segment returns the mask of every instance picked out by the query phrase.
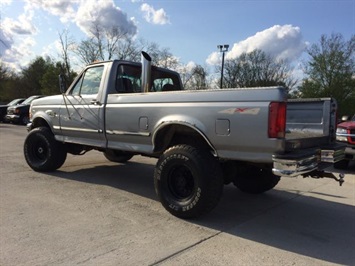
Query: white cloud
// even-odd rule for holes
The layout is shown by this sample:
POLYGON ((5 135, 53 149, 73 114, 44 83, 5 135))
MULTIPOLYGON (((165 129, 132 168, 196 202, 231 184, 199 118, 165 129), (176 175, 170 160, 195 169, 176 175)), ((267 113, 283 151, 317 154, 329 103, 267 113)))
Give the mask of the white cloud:
MULTIPOLYGON (((24 13, 17 18, 5 18, 1 21, 0 34, 0 50, 1 60, 8 66, 18 70, 32 58, 35 56, 34 51, 35 42, 33 38, 28 39, 24 39, 23 35, 32 36, 38 34, 38 30, 34 25, 33 20, 36 10, 43 10, 45 14, 56 16, 60 19, 62 23, 75 23, 84 33, 89 34, 95 24, 101 28, 110 29, 117 27, 123 31, 133 36, 137 34, 137 26, 134 18, 127 18, 126 14, 114 4, 113 0, 55 0, 25 0, 24 13)), ((52 43, 42 49, 42 56, 55 54, 57 43, 52 43)), ((6 2, 1 1, 1 6, 11 3, 11 0, 6 0, 6 2)))
POLYGON ((7 6, 11 4, 12 2, 12 0, 1 0, 0 5, 0 7, 7 6))
POLYGON ((155 10, 153 7, 145 3, 141 5, 141 10, 144 14, 144 18, 145 18, 147 22, 155 24, 159 24, 161 25, 168 24, 170 23, 169 18, 164 10, 164 9, 155 10))
POLYGON ((41 56, 44 57, 48 57, 46 56, 52 57, 57 56, 61 50, 62 49, 61 44, 59 40, 60 39, 58 39, 53 42, 47 45, 42 48, 41 56))
POLYGON ((186 73, 190 73, 196 66, 196 63, 192 61, 190 61, 186 64, 181 63, 179 58, 175 57, 176 58, 177 66, 174 70, 178 72, 182 75, 186 75, 186 73))
POLYGON ((206 63, 210 65, 215 65, 220 64, 221 59, 220 54, 220 52, 212 52, 214 53, 210 54, 206 60, 206 63))
POLYGON ((32 17, 30 17, 24 14, 23 14, 18 17, 18 21, 10 18, 5 18, 2 24, 2 26, 8 30, 11 34, 28 35, 36 34, 38 31, 36 27, 32 24, 32 17))
POLYGON ((76 11, 75 10, 76 5, 81 1, 77 0, 50 0, 52 1, 45 0, 26 0, 27 2, 26 9, 31 10, 35 8, 41 8, 51 14, 60 17, 60 20, 64 23, 71 21, 75 18, 76 11))
POLYGON ((3 55, 6 51, 6 50, 10 49, 14 42, 13 39, 12 35, 5 27, 1 27, 0 30, 0 55, 3 55))
MULTIPOLYGON (((289 25, 276 25, 272 27, 257 33, 253 36, 250 37, 245 40, 235 43, 230 51, 226 53, 226 59, 232 59, 237 57, 244 53, 249 53, 256 49, 259 49, 273 56, 277 59, 281 59, 291 61, 298 59, 304 51, 307 45, 303 40, 300 28, 289 25)), ((219 52, 211 53, 206 61, 209 64, 219 64, 221 56, 219 52)))
POLYGON ((119 7, 115 6, 113 0, 97 0, 93 1, 81 0, 26 0, 27 2, 26 8, 29 10, 37 8, 40 8, 55 16, 59 17, 62 23, 73 22, 86 34, 89 35, 92 30, 93 25, 98 23, 103 28, 112 29, 112 27, 117 27, 131 35, 135 35, 137 31, 137 28, 133 19, 128 19, 126 14, 119 7))
MULTIPOLYGON (((0 33, 0 55, 6 57, 8 60, 13 61, 12 57, 13 53, 15 55, 22 52, 16 48, 12 48, 15 42, 16 36, 21 35, 35 35, 38 31, 36 27, 32 24, 33 12, 27 11, 25 13, 20 15, 16 20, 11 18, 4 18, 1 24, 0 33)), ((21 41, 22 45, 25 41, 21 41)), ((23 39, 23 37, 20 38, 23 39)))
POLYGON ((27 65, 28 63, 25 58, 30 58, 34 56, 34 54, 32 50, 33 47, 36 43, 34 39, 34 38, 29 36, 29 37, 24 38, 18 46, 16 45, 12 45, 11 48, 6 50, 2 57, 3 62, 10 67, 19 70, 21 66, 22 67, 27 65))
POLYGON ((195 62, 191 61, 190 61, 186 64, 186 68, 190 71, 191 71, 197 66, 195 62))
POLYGON ((109 29, 116 27, 120 28, 122 31, 127 33, 131 35, 135 35, 137 31, 137 27, 132 19, 128 19, 126 14, 119 8, 114 4, 112 0, 100 0, 96 1, 82 1, 78 9, 75 20, 79 28, 88 35, 91 35, 92 30, 96 23, 101 27, 109 29))

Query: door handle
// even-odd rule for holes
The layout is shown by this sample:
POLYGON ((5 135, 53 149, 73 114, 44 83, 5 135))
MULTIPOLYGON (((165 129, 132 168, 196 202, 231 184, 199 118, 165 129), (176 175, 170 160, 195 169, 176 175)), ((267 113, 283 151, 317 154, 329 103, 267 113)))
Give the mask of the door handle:
POLYGON ((95 99, 94 99, 89 102, 92 104, 97 105, 101 105, 100 101, 95 99))

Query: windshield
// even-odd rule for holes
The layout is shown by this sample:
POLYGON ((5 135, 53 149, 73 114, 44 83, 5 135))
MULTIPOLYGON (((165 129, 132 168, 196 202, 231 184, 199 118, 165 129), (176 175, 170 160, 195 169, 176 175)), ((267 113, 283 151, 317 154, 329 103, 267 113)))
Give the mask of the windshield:
POLYGON ((39 97, 37 96, 32 96, 28 98, 22 103, 24 105, 29 104, 35 99, 39 97))
POLYGON ((7 104, 9 106, 11 106, 19 103, 20 102, 22 101, 20 99, 16 99, 12 101, 7 104))

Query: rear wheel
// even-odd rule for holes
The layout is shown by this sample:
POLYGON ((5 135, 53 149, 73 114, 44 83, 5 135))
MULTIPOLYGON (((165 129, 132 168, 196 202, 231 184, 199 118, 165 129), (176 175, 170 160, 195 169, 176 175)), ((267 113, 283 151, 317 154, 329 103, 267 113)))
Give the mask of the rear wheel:
POLYGON ((208 150, 187 145, 177 145, 166 150, 158 161, 155 169, 154 178, 155 189, 160 200, 165 209, 175 216, 182 218, 191 218, 200 216, 207 213, 213 209, 218 203, 222 194, 223 188, 223 181, 222 172, 219 163, 208 150))
POLYGON ((67 152, 63 144, 55 140, 53 135, 49 128, 43 127, 32 129, 25 140, 24 147, 24 155, 27 163, 33 170, 41 172, 52 171, 57 169, 62 166, 66 159, 67 152))

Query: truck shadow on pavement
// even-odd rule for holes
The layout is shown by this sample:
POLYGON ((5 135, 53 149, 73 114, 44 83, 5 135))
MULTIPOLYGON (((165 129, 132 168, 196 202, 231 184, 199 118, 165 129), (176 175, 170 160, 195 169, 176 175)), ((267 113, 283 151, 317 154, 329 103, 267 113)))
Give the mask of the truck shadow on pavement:
POLYGON ((351 160, 348 167, 345 169, 337 169, 331 168, 332 172, 337 173, 342 173, 346 175, 347 174, 355 174, 355 160, 351 160))
POLYGON ((220 203, 213 214, 209 214, 208 220, 198 221, 200 225, 209 226, 218 229, 215 225, 225 224, 224 232, 238 237, 309 257, 333 263, 345 265, 354 265, 355 257, 353 250, 355 246, 355 210, 354 206, 333 202, 332 199, 342 199, 342 196, 330 195, 325 193, 294 191, 273 190, 261 195, 247 195, 237 191, 232 187, 227 187, 220 203), (236 227, 231 221, 237 221, 236 227), (328 200, 318 198, 318 195, 328 200))
POLYGON ((68 172, 57 171, 49 174, 63 178, 88 183, 108 186, 133 193, 153 200, 157 200, 156 193, 155 195, 153 180, 154 166, 135 162, 129 162, 125 164, 100 165, 96 166, 68 172))
MULTIPOLYGON (((275 248, 332 263, 347 265, 354 265, 355 259, 354 249, 355 245, 355 210, 354 206, 333 201, 341 201, 347 197, 314 191, 280 190, 276 189, 260 195, 251 195, 240 192, 232 184, 224 187, 224 193, 218 206, 209 214, 198 219, 187 220, 188 222, 216 230, 236 237, 235 248, 241 247, 238 243, 238 238, 256 242, 275 248)), ((49 174, 57 177, 87 183, 109 186, 157 201, 157 197, 154 190, 153 179, 154 165, 132 162, 125 164, 102 164, 71 171, 67 168, 63 171, 57 171, 49 174)), ((225 250, 233 251, 233 245, 225 250)), ((167 211, 165 215, 170 215, 167 211)))

